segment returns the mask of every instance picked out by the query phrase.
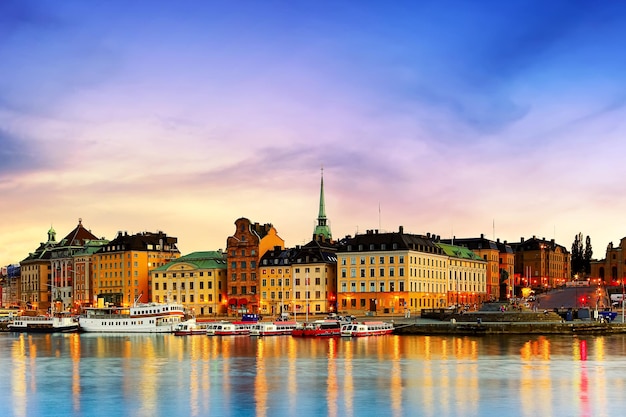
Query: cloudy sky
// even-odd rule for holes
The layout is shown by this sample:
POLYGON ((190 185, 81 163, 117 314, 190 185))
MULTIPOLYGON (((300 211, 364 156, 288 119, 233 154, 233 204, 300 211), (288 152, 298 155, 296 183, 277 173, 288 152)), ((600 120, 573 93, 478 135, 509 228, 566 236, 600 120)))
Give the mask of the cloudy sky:
POLYGON ((534 236, 555 240, 570 250, 575 234, 590 235, 596 258, 602 258, 607 244, 626 236, 626 135, 626 6, 618 2, 560 1, 237 1, 160 1, 5 0, 0 2, 0 266, 21 261, 44 240, 51 225, 61 238, 76 226, 79 218, 96 235, 112 239, 119 230, 131 233, 161 230, 179 239, 180 252, 223 249, 238 217, 274 225, 288 247, 310 241, 318 212, 320 173, 323 165, 327 213, 335 239, 372 229, 440 234, 443 238, 484 236, 514 242, 534 236))

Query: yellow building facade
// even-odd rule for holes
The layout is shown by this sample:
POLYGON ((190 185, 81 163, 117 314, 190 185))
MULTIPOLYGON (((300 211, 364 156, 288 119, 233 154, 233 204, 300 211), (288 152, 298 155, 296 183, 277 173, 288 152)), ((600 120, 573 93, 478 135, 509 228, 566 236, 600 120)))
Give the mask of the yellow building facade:
POLYGON ((196 316, 210 316, 227 314, 227 304, 226 279, 227 273, 226 256, 220 251, 207 251, 203 252, 196 252, 186 255, 150 271, 153 302, 177 302, 183 304, 186 310, 196 316))
POLYGON ((94 291, 94 297, 115 305, 129 306, 136 302, 141 303, 152 301, 151 287, 149 281, 149 272, 179 257, 180 253, 176 247, 177 239, 166 235, 161 232, 155 233, 145 232, 134 235, 123 234, 120 232, 116 238, 104 246, 92 256, 92 279, 94 291))

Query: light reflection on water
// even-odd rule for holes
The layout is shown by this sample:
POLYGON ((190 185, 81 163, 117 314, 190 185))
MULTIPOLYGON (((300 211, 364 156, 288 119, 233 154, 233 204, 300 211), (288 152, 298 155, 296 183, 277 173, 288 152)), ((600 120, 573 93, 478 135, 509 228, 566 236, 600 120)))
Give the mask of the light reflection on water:
POLYGON ((0 416, 94 416, 105 415, 138 416, 304 416, 356 417, 364 415, 421 416, 606 416, 620 413, 625 406, 626 336, 553 337, 529 336, 492 337, 388 336, 357 339, 334 338, 314 340, 286 337, 263 338, 154 335, 100 335, 94 334, 34 335, 0 334, 0 416))

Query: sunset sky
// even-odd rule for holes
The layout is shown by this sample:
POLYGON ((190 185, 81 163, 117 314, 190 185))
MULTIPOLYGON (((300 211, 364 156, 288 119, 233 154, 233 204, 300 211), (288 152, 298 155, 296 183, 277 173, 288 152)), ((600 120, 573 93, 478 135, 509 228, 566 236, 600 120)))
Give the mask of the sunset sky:
POLYGON ((60 239, 77 225, 78 219, 97 236, 113 239, 117 232, 162 231, 178 238, 181 253, 224 248, 238 217, 273 224, 289 248, 310 241, 318 212, 320 169, 323 165, 327 214, 335 238, 376 229, 420 234, 435 233, 443 238, 484 236, 511 242, 534 236, 554 239, 569 250, 578 232, 591 237, 595 258, 603 258, 607 244, 626 237, 626 6, 623 2, 547 1, 159 1, 0 0, 0 266, 20 262, 44 240, 51 225, 60 239))

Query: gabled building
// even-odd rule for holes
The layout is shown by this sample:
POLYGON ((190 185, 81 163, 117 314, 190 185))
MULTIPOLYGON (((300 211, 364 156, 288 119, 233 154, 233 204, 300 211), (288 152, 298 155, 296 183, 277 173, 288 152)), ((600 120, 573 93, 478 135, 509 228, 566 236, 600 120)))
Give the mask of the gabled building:
POLYGON ((519 274, 522 284, 531 288, 545 290, 565 285, 570 278, 571 270, 571 255, 564 246, 556 244, 554 240, 539 239, 534 236, 530 239, 526 240, 522 237, 520 242, 510 243, 515 255, 515 274, 519 274))
POLYGON ((257 269, 260 258, 269 250, 276 247, 284 248, 284 240, 278 236, 276 230, 272 224, 251 223, 247 218, 240 218, 235 221, 235 231, 233 235, 227 238, 227 284, 229 313, 234 315, 247 312, 258 313, 259 307, 257 269))
MULTIPOLYGON (((89 242, 96 242, 100 240, 90 231, 85 228, 82 223, 82 219, 79 219, 77 226, 62 239, 55 246, 51 251, 51 269, 52 289, 55 293, 54 300, 59 303, 62 310, 69 310, 76 307, 74 302, 76 278, 77 273, 74 263, 76 254, 84 251, 89 242)), ((84 274, 81 267, 81 288, 86 289, 90 285, 84 282, 89 280, 84 274)), ((81 302, 86 302, 88 301, 81 298, 81 302)), ((84 296, 84 291, 78 295, 84 296)))
POLYGON ((156 302, 177 302, 183 304, 187 310, 195 315, 204 316, 221 315, 227 313, 227 294, 226 290, 227 262, 226 255, 220 251, 203 251, 189 254, 178 258, 154 269, 150 273, 151 278, 152 300, 156 302))
POLYGON ((149 279, 150 271, 180 257, 180 253, 177 247, 177 238, 169 236, 160 231, 155 233, 151 232, 144 232, 133 235, 126 233, 119 232, 116 238, 106 244, 92 256, 92 263, 94 294, 98 303, 110 303, 121 306, 129 306, 136 302, 141 303, 152 301, 149 279))
POLYGON ((82 225, 82 219, 79 219, 77 226, 60 241, 56 241, 56 232, 53 228, 49 229, 47 242, 43 243, 32 253, 20 263, 21 268, 21 302, 23 307, 42 310, 50 310, 53 306, 55 310, 70 310, 74 305, 74 284, 75 280, 74 255, 82 251, 88 242, 99 239, 82 225))

